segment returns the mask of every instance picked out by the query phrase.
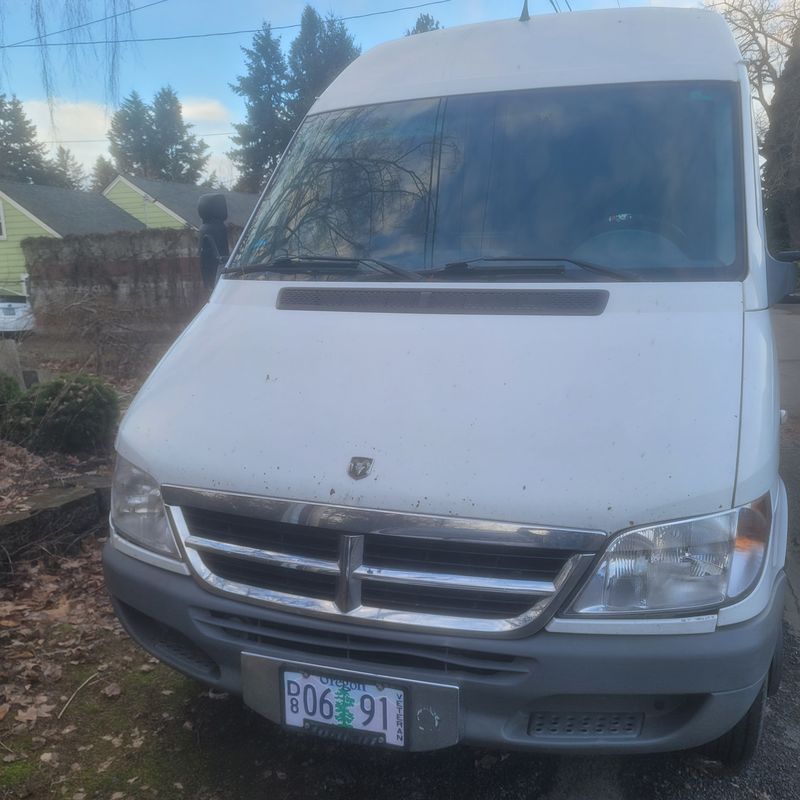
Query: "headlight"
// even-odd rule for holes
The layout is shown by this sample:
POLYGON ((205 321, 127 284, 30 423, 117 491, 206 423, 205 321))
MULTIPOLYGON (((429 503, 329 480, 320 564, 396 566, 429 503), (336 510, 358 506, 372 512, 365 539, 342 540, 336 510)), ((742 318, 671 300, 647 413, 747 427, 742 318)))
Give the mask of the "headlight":
POLYGON ((687 612, 721 605, 747 593, 758 578, 765 556, 771 524, 771 497, 767 494, 755 502, 723 513, 627 531, 611 540, 598 566, 570 609, 571 613, 614 616, 659 614, 669 612, 687 612))
POLYGON ((120 535, 145 548, 175 557, 179 556, 173 535, 170 529, 158 484, 150 475, 121 457, 117 455, 113 476, 111 502, 111 519, 115 529, 120 535))

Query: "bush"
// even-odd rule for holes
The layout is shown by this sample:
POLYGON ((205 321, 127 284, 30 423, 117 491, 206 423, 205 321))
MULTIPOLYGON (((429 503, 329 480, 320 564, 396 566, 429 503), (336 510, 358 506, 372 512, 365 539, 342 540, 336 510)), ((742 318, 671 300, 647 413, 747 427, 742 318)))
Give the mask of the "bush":
POLYGON ((22 391, 16 380, 8 375, 0 373, 0 429, 9 411, 9 407, 22 396, 22 391))
POLYGON ((119 412, 117 396, 113 389, 99 379, 83 375, 60 377, 51 381, 34 385, 30 390, 10 403, 2 431, 4 437, 31 450, 42 452, 53 451, 76 453, 109 449, 112 443, 119 412))

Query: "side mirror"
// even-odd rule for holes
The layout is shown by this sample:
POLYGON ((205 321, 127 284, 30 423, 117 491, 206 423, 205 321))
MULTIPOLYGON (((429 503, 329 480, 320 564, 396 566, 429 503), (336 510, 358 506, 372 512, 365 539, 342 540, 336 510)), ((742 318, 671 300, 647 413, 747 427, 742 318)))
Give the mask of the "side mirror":
POLYGON ((779 303, 786 302, 790 294, 794 292, 797 287, 798 272, 796 262, 800 261, 800 251, 793 250, 789 251, 782 251, 773 256, 767 251, 767 275, 768 305, 772 306, 779 303))
POLYGON ((198 213, 201 219, 204 223, 219 222, 225 222, 228 216, 227 202, 224 194, 216 193, 202 194, 198 201, 198 213))

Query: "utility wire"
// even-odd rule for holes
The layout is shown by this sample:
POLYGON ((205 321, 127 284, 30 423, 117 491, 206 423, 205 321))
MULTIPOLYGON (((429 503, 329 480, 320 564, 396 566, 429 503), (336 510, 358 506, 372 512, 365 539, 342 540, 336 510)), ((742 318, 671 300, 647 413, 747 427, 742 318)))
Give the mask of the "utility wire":
POLYGON ((555 13, 559 13, 560 10, 556 4, 555 0, 549 0, 550 4, 554 10, 555 13))
MULTIPOLYGON (((251 34, 259 32, 261 28, 249 29, 169 36, 121 39, 77 41, 71 42, 52 42, 20 43, 13 45, 0 45, 0 49, 49 47, 110 44, 141 43, 163 41, 172 41, 190 39, 199 39, 224 36, 251 34)), ((451 0, 429 0, 429 2, 383 10, 336 18, 345 21, 355 20, 382 15, 397 13, 403 11, 417 9, 451 2, 451 0)), ((301 27, 301 23, 270 27, 272 31, 293 29, 301 27)))
POLYGON ((565 0, 566 5, 569 11, 572 12, 573 10, 569 0, 565 0))
MULTIPOLYGON (((62 139, 42 142, 45 144, 67 144, 90 143, 103 143, 108 141, 108 137, 101 139, 62 139)), ((202 138, 220 136, 231 136, 236 135, 236 131, 222 132, 200 133, 192 131, 192 135, 202 138)))
POLYGON ((141 6, 136 7, 100 18, 59 30, 46 33, 41 36, 35 37, 6 45, 0 45, 0 47, 16 47, 33 42, 40 42, 44 38, 72 31, 81 28, 86 27, 106 21, 167 2, 167 0, 154 0, 154 1, 141 6))

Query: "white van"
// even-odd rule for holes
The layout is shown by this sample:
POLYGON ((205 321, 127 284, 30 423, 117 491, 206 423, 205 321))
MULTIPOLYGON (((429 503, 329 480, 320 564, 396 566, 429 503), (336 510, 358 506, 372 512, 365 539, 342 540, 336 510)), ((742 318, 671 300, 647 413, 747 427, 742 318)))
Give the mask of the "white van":
POLYGON ((218 689, 241 694, 251 708, 292 730, 397 749, 430 750, 461 742, 542 751, 594 753, 664 751, 701 746, 731 765, 747 760, 758 740, 764 704, 779 680, 787 502, 778 471, 779 409, 775 350, 768 306, 783 293, 784 268, 767 255, 747 75, 724 19, 706 10, 639 8, 537 17, 453 28, 386 43, 358 58, 318 99, 277 168, 208 304, 151 375, 121 424, 105 570, 119 617, 135 640, 166 663, 218 689))

